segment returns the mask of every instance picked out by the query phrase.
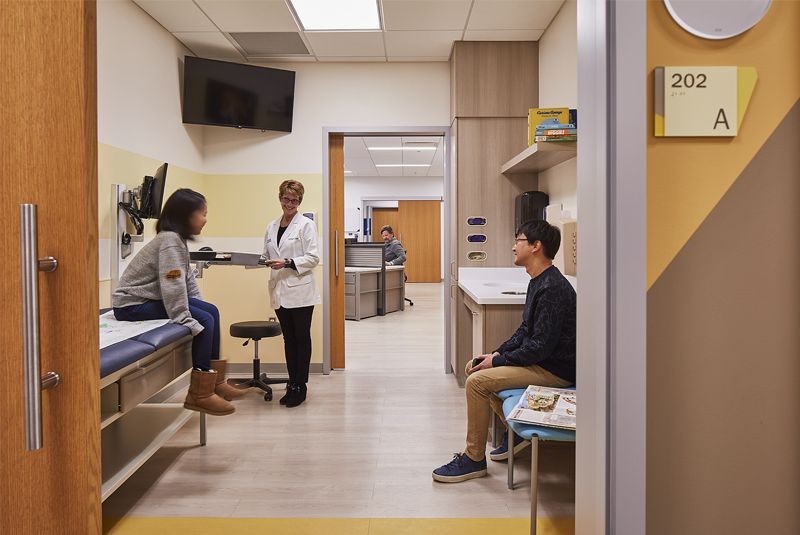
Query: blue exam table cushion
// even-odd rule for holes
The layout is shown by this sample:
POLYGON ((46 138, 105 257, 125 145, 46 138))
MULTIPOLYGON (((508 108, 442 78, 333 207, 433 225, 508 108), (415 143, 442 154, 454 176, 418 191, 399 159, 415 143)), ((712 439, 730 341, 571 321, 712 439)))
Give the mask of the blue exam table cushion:
POLYGON ((102 378, 131 364, 153 353, 154 351, 153 346, 133 340, 125 340, 100 350, 100 373, 102 378))
POLYGON ((142 334, 135 338, 136 341, 149 345, 156 350, 160 349, 174 342, 191 335, 191 330, 181 325, 170 323, 164 325, 142 334))

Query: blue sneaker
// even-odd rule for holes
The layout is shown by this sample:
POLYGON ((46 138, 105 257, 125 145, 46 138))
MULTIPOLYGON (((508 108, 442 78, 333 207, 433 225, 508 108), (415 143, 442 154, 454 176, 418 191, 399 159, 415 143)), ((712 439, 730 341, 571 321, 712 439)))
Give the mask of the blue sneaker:
MULTIPOLYGON (((504 460, 508 459, 508 431, 506 431, 503 436, 503 442, 501 446, 491 452, 489 456, 491 460, 496 461, 504 460)), ((514 436, 514 453, 516 454, 530 445, 530 441, 524 439, 515 433, 514 436)))
POLYGON ((434 480, 447 483, 454 483, 484 476, 487 474, 487 464, 485 458, 478 462, 472 460, 465 453, 459 454, 457 452, 451 462, 433 471, 432 476, 434 480))

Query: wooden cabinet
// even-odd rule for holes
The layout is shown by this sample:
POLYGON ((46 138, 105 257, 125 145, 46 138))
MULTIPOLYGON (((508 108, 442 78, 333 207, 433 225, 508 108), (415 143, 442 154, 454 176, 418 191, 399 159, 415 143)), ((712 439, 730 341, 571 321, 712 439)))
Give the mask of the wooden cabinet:
POLYGON ((465 351, 465 355, 460 363, 460 373, 465 375, 465 367, 468 360, 475 356, 495 351, 500 345, 510 338, 522 322, 522 317, 525 305, 480 305, 461 290, 463 307, 466 312, 465 316, 470 317, 471 337, 465 337, 465 341, 469 341, 469 350, 465 351))

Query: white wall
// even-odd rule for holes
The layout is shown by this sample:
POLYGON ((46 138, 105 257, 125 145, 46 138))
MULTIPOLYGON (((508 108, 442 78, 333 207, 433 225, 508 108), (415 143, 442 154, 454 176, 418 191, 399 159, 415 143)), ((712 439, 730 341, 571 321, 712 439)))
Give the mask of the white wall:
POLYGON ((361 197, 389 196, 402 196, 406 197, 423 196, 435 196, 440 197, 444 196, 443 177, 345 177, 345 187, 344 196, 346 209, 361 207, 361 197))
POLYGON ((181 110, 183 57, 192 53, 131 0, 106 0, 97 3, 98 141, 102 143, 198 172, 203 172, 203 143, 204 127, 183 124, 181 110))
POLYGON ((204 142, 205 172, 211 174, 306 174, 322 172, 322 128, 341 126, 449 126, 450 77, 448 62, 425 63, 277 63, 270 67, 296 71, 293 132, 288 134, 206 126, 204 142))
MULTIPOLYGON (((577 70, 577 0, 567 0, 551 24, 539 40, 539 107, 564 107, 577 108, 578 97, 577 70)), ((548 193, 551 203, 561 203, 564 209, 570 211, 573 218, 577 218, 577 157, 561 164, 538 175, 538 189, 548 193)), ((580 125, 580 110, 578 110, 578 120, 580 125)), ((579 146, 580 144, 580 126, 579 127, 579 146)))

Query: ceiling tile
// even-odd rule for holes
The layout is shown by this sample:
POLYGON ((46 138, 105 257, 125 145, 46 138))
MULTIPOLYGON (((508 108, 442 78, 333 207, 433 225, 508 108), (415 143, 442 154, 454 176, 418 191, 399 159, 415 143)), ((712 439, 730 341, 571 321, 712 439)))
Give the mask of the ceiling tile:
POLYGON ((401 140, 402 138, 398 136, 389 137, 373 136, 362 137, 366 147, 401 147, 402 145, 401 140))
POLYGON ((546 29, 559 10, 564 0, 475 0, 466 30, 507 30, 516 29, 520 30, 541 29, 546 29))
POLYGON ((198 5, 214 22, 221 31, 228 32, 296 32, 300 31, 289 9, 283 0, 197 0, 198 5))
POLYGON ((195 54, 200 57, 207 58, 229 58, 242 59, 242 55, 238 51, 220 32, 173 32, 173 35, 195 54))
POLYGON ((170 1, 158 0, 135 0, 135 3, 166 29, 171 32, 182 31, 216 31, 217 29, 214 25, 195 3, 190 0, 174 0, 170 1))
POLYGON ((375 165, 399 165, 403 163, 403 150, 370 150, 370 155, 375 165))
POLYGON ((431 163, 431 167, 429 168, 427 176, 436 177, 442 177, 444 174, 444 145, 440 144, 437 150, 431 163))
POLYGON ((315 55, 319 57, 343 56, 358 57, 385 57, 383 38, 382 32, 305 32, 306 38, 310 44, 315 55))
POLYGON ((319 62, 336 62, 340 63, 351 62, 386 62, 385 57, 379 56, 358 57, 348 56, 323 56, 317 58, 319 62))
POLYGON ((353 172, 355 176, 377 176, 377 171, 371 158, 368 157, 364 158, 347 158, 346 165, 353 172))
POLYGON ((315 62, 318 60, 313 56, 288 56, 290 57, 248 58, 247 63, 252 64, 263 65, 268 66, 272 63, 297 62, 315 62))
POLYGON ((540 29, 532 30, 466 30, 464 37, 464 41, 538 41, 546 30, 540 29))
POLYGON ((472 0, 383 0, 384 26, 386 30, 463 30, 466 24, 472 0))
POLYGON ((377 168, 378 172, 378 176, 385 177, 396 177, 403 176, 403 170, 404 168, 400 166, 394 167, 385 167, 377 168))
POLYGON ((449 57, 454 40, 461 40, 462 31, 385 31, 387 55, 394 57, 410 57, 414 56, 421 57, 449 57))
POLYGON ((421 176, 423 177, 428 175, 428 167, 403 167, 403 176, 421 176))
POLYGON ((361 137, 348 136, 344 138, 344 155, 345 159, 353 157, 370 158, 369 153, 361 137))
POLYGON ((421 150, 417 151, 407 150, 402 150, 402 160, 404 164, 425 164, 430 165, 436 152, 435 150, 421 150))

